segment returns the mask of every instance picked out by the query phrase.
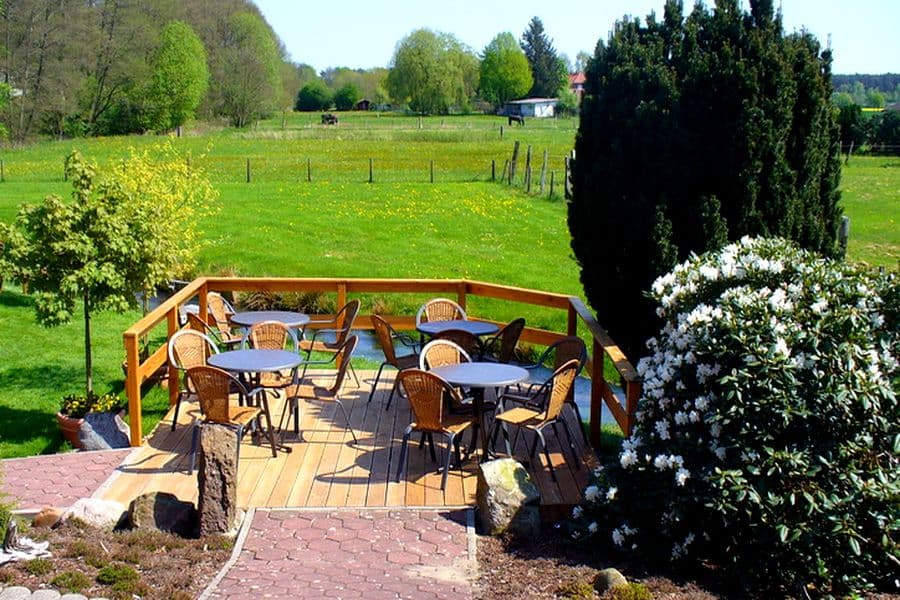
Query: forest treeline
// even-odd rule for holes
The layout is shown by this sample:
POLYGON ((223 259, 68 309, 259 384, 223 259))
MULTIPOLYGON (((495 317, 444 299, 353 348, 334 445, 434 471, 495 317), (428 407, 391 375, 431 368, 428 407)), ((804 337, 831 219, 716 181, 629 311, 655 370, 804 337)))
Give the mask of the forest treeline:
POLYGON ((238 127, 278 110, 291 108, 304 77, 317 76, 311 68, 292 64, 280 40, 250 0, 6 0, 2 1, 3 67, 8 98, 1 117, 12 140, 22 140, 37 134, 67 136, 115 134, 167 129, 177 124, 191 98, 177 98, 187 92, 197 96, 193 114, 202 118, 224 118, 238 127))

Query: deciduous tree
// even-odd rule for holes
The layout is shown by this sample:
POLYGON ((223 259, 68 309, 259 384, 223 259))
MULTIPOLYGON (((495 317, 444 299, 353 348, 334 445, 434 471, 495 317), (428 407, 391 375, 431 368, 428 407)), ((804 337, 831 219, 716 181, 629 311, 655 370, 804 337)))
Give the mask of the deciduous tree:
POLYGON ((359 89, 353 83, 348 83, 341 87, 334 95, 334 99, 335 107, 339 110, 352 110, 361 97, 359 89))
POLYGON ((530 90, 533 83, 530 66, 527 58, 511 33, 505 32, 496 36, 484 49, 480 67, 479 92, 484 99, 490 101, 496 106, 500 106, 510 100, 523 97, 530 90))
POLYGON ((209 77, 205 47, 190 26, 180 21, 171 21, 163 30, 159 47, 150 60, 153 71, 148 93, 148 98, 153 105, 154 118, 153 125, 156 129, 169 130, 181 125, 194 116, 195 111, 207 89, 209 77))
POLYGON ((324 110, 330 108, 332 101, 332 93, 321 80, 317 79, 308 83, 299 91, 295 107, 299 111, 309 111, 324 110))
POLYGON ((686 19, 680 1, 669 0, 661 22, 651 15, 643 26, 637 19, 619 22, 607 42, 599 44, 587 72, 573 175, 574 197, 569 207, 569 225, 585 291, 603 324, 634 360, 644 352, 643 342, 658 329, 653 306, 644 295, 653 280, 693 252, 700 253, 747 234, 785 237, 829 256, 838 252, 835 242, 838 223, 839 132, 830 101, 830 57, 807 32, 785 35, 769 0, 752 0, 750 14, 743 13, 737 0, 720 0, 712 11, 699 4, 686 19))

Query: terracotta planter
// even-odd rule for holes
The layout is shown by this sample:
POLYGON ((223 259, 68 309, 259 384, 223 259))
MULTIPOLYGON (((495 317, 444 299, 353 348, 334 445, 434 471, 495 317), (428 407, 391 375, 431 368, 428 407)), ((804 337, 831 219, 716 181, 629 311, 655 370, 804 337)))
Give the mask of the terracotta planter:
POLYGON ((56 417, 63 436, 74 448, 81 448, 82 446, 78 437, 80 427, 83 422, 83 418, 73 418, 57 412, 56 417))

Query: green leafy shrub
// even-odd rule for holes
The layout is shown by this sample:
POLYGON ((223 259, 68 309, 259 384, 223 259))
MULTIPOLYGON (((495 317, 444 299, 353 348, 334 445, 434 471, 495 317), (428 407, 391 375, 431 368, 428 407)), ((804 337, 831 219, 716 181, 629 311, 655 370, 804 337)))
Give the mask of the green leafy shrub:
POLYGON ((589 600, 595 597, 593 586, 588 582, 578 581, 568 583, 562 586, 557 592, 560 597, 569 600, 589 600))
POLYGON ((604 600, 652 600, 652 595, 646 585, 638 583, 630 582, 626 585, 614 586, 603 596, 604 600))
POLYGON ((24 567, 27 572, 35 576, 40 576, 48 574, 52 571, 52 565, 49 560, 42 558, 36 558, 27 562, 26 562, 24 567))
POLYGON ((140 579, 139 573, 133 568, 123 564, 115 563, 106 566, 99 570, 96 578, 99 583, 112 586, 114 590, 124 591, 135 585, 140 579))
POLYGON ((585 490, 586 506, 576 508, 576 537, 605 535, 616 545, 662 559, 712 560, 727 568, 740 585, 777 595, 842 595, 876 587, 896 589, 897 562, 900 557, 900 415, 897 393, 900 376, 900 278, 876 274, 804 252, 784 240, 744 239, 717 252, 690 259, 654 283, 652 293, 666 326, 648 344, 652 354, 638 363, 644 386, 634 435, 623 443, 618 466, 596 473, 599 479, 585 490))
POLYGON ((86 574, 76 571, 65 571, 52 579, 50 584, 64 593, 79 593, 90 587, 91 582, 86 574))

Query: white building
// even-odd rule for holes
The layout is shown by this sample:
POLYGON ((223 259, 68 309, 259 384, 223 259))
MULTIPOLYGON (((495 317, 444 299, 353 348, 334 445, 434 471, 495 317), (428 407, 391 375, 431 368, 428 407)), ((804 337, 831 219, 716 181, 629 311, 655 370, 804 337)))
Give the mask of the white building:
POLYGON ((505 104, 501 113, 504 115, 513 115, 525 117, 539 118, 554 117, 555 113, 555 108, 558 101, 556 98, 529 98, 527 99, 510 101, 505 104))

